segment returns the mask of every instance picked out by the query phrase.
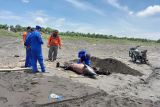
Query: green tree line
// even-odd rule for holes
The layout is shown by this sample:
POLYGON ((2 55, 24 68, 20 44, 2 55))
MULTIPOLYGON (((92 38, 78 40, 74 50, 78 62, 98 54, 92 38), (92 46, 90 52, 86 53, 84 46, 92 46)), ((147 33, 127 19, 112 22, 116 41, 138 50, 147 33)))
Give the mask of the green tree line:
POLYGON ((76 37, 74 36, 79 37, 86 37, 97 38, 112 39, 118 39, 123 40, 121 39, 126 40, 134 41, 149 42, 155 42, 160 43, 160 39, 156 41, 154 40, 145 39, 139 38, 133 38, 123 37, 119 37, 112 35, 97 34, 93 33, 92 34, 90 33, 84 34, 86 33, 72 32, 66 31, 68 32, 61 32, 60 34, 64 36, 69 36, 73 37, 71 36, 76 37))
MULTIPOLYGON (((65 36, 69 36, 73 37, 71 36, 78 37, 86 37, 97 38, 112 39, 120 39, 134 41, 149 42, 155 42, 160 43, 160 39, 156 41, 147 39, 137 38, 131 38, 123 37, 119 37, 112 35, 97 34, 93 33, 86 33, 72 32, 66 31, 68 32, 60 32, 60 35, 65 36)), ((27 27, 22 26, 18 24, 14 26, 13 25, 1 24, 0 25, 0 29, 3 29, 8 30, 6 29, 10 28, 10 31, 17 32, 21 32, 26 31, 26 29, 27 27)), ((53 29, 49 27, 45 27, 47 28, 42 27, 42 32, 44 33, 49 34, 55 29, 53 29)))
MULTIPOLYGON (((21 32, 26 31, 26 29, 27 27, 22 26, 18 24, 14 26, 13 25, 1 24, 0 25, 0 29, 8 30, 10 27, 10 31, 15 32, 21 32)), ((44 28, 43 26, 42 28, 42 32, 46 33, 50 33, 54 30, 52 28, 48 27, 44 28)))

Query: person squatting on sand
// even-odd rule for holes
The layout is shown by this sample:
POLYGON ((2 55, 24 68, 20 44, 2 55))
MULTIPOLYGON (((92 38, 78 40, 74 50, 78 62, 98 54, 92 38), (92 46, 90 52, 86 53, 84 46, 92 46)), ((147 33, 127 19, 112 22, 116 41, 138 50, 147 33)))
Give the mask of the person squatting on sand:
POLYGON ((32 32, 30 36, 26 39, 25 46, 30 46, 31 48, 32 59, 31 64, 32 64, 33 72, 36 73, 38 72, 37 63, 37 59, 41 67, 41 71, 44 72, 45 72, 45 69, 43 61, 42 48, 42 46, 41 46, 43 43, 41 36, 41 31, 40 33, 41 28, 40 26, 36 26, 35 31, 32 32))
POLYGON ((87 53, 86 50, 82 50, 78 52, 78 59, 77 63, 83 63, 89 66, 91 66, 91 63, 90 58, 91 58, 90 54, 87 53))
POLYGON ((60 50, 62 46, 60 35, 59 37, 58 32, 58 30, 54 30, 50 36, 49 35, 48 41, 48 45, 47 45, 49 48, 48 57, 48 61, 55 61, 57 58, 58 48, 58 46, 60 50))

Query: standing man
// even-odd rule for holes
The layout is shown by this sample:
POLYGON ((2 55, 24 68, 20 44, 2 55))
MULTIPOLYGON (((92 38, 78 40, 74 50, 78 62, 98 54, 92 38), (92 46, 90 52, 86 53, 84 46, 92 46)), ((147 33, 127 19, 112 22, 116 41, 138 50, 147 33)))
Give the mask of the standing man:
POLYGON ((32 62, 33 72, 36 73, 38 72, 37 63, 37 59, 41 67, 41 71, 44 72, 45 72, 45 69, 43 61, 42 48, 41 46, 43 43, 41 36, 41 31, 40 33, 41 27, 40 26, 36 26, 35 31, 32 31, 34 32, 30 35, 32 36, 29 36, 26 40, 25 46, 26 44, 26 46, 30 45, 31 47, 32 58, 32 62))
MULTIPOLYGON (((26 54, 25 67, 31 67, 31 55, 32 57, 31 53, 31 49, 29 45, 25 47, 26 49, 26 54)), ((25 33, 24 31, 23 38, 24 44, 26 42, 26 38, 28 38, 31 34, 31 27, 27 27, 27 31, 25 33)))
POLYGON ((58 47, 61 49, 62 45, 61 43, 61 39, 59 35, 58 34, 58 30, 54 30, 51 35, 48 39, 48 45, 47 46, 49 47, 48 60, 51 61, 55 61, 57 59, 58 47))

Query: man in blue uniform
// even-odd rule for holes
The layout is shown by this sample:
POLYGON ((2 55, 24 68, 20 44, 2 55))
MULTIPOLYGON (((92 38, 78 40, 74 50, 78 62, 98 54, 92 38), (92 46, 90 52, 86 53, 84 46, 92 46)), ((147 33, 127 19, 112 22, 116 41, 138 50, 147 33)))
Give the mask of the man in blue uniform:
MULTIPOLYGON (((25 67, 31 67, 31 50, 30 46, 26 46, 26 54, 25 67)), ((27 27, 27 32, 24 32, 23 37, 24 44, 26 42, 26 38, 28 38, 31 34, 31 27, 27 27)))
POLYGON ((79 60, 78 58, 78 63, 83 63, 89 66, 91 66, 90 55, 91 54, 88 54, 85 50, 81 50, 80 52, 79 50, 78 56, 79 60))
POLYGON ((28 46, 28 45, 31 46, 32 60, 31 64, 32 62, 33 71, 34 73, 38 72, 37 63, 37 59, 41 67, 41 71, 44 72, 45 72, 45 69, 43 61, 42 48, 41 46, 43 43, 41 36, 41 31, 40 33, 41 27, 40 26, 36 26, 35 31, 32 32, 30 36, 26 39, 26 41, 25 45, 28 46))

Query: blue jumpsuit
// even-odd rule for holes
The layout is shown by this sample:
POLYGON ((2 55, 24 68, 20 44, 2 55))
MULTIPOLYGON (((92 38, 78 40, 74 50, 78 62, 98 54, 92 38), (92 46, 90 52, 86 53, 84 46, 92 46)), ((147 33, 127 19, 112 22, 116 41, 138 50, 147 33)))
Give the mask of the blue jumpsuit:
MULTIPOLYGON (((32 58, 31 60, 32 57, 31 50, 30 46, 26 46, 26 54, 25 67, 31 67, 31 62, 32 58)), ((31 34, 32 33, 27 33, 26 40, 31 34)))
POLYGON ((30 36, 26 39, 26 43, 27 47, 29 44, 31 47, 32 59, 32 63, 31 61, 32 65, 33 71, 35 74, 38 70, 37 65, 37 59, 41 67, 41 71, 44 72, 45 72, 45 69, 43 61, 42 51, 42 47, 41 46, 43 43, 40 32, 36 30, 32 32, 31 36, 30 36))
POLYGON ((90 58, 89 60, 86 56, 87 52, 85 50, 81 50, 78 54, 79 60, 78 58, 78 63, 83 63, 89 66, 91 65, 90 58))

